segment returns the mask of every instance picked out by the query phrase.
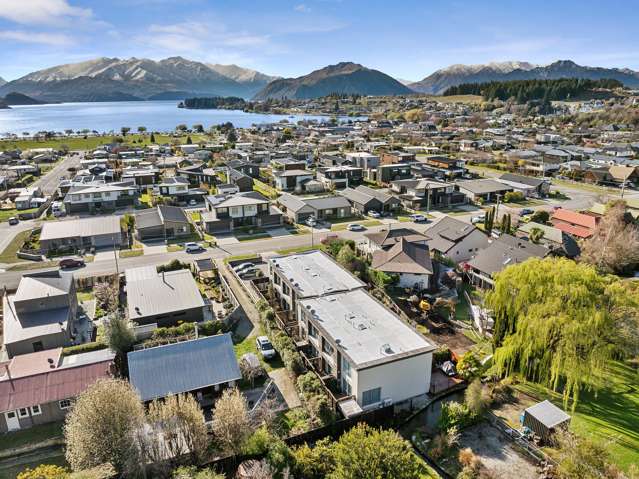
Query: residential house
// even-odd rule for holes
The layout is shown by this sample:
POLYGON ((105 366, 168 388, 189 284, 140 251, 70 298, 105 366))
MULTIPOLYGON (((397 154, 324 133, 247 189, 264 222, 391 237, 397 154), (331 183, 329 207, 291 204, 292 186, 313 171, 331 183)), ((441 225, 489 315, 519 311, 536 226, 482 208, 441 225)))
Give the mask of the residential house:
POLYGON ((515 189, 514 190, 522 193, 527 197, 531 197, 542 198, 547 196, 550 191, 550 181, 544 178, 537 178, 509 173, 505 173, 500 176, 498 181, 515 189))
POLYGON ((599 215, 580 213, 562 208, 559 208, 553 212, 551 219, 553 226, 573 236, 578 239, 586 239, 592 236, 600 219, 599 215))
POLYGON ((129 376, 131 384, 144 403, 172 395, 188 393, 194 395, 201 403, 226 388, 235 386, 242 376, 234 350, 230 333, 227 333, 132 351, 127 354, 129 376))
POLYGON ((434 271, 429 250, 427 245, 409 241, 399 236, 399 241, 393 246, 388 249, 381 249, 373 252, 372 257, 371 268, 392 275, 397 275, 399 279, 397 286, 404 288, 410 288, 420 290, 425 290, 429 288, 434 271))
POLYGON ((219 179, 215 170, 215 169, 206 167, 205 163, 201 163, 183 167, 176 170, 176 176, 186 178, 191 186, 198 186, 201 184, 205 184, 210 186, 215 185, 219 182, 219 179))
POLYGON ((397 228, 383 229, 377 232, 363 234, 367 241, 362 246, 363 251, 368 254, 378 251, 387 251, 402 241, 411 243, 427 247, 429 238, 413 229, 412 228, 397 228))
POLYGON ((380 164, 380 157, 376 155, 366 152, 351 152, 345 154, 346 160, 353 166, 361 168, 364 170, 373 170, 377 168, 380 164))
POLYGON ((323 168, 318 168, 317 173, 317 178, 324 186, 324 188, 329 190, 355 186, 361 184, 363 177, 363 172, 362 168, 345 165, 323 168))
POLYGON ((180 322, 201 322, 212 318, 210 308, 205 302, 190 271, 186 269, 158 273, 155 266, 144 266, 146 267, 130 268, 125 271, 128 319, 139 325, 155 324, 159 327, 173 326, 180 322))
POLYGON ((273 170, 273 178, 275 187, 281 191, 290 191, 299 193, 307 191, 306 184, 314 179, 315 175, 312 171, 300 169, 287 169, 285 170, 273 170))
POLYGON ((633 186, 637 185, 639 179, 639 175, 637 167, 633 166, 619 165, 614 165, 609 167, 608 174, 609 174, 611 183, 620 186, 633 186))
POLYGON ((532 230, 537 229, 542 231, 542 236, 538 243, 550 249, 553 254, 557 256, 564 256, 570 258, 574 258, 580 255, 580 248, 576 240, 569 234, 559 229, 549 225, 541 224, 534 222, 520 224, 517 231, 517 236, 529 240, 530 235, 532 230))
POLYGON ((184 211, 181 207, 160 205, 155 208, 139 211, 135 216, 135 235, 138 240, 143 241, 154 239, 163 239, 165 240, 182 237, 186 237, 191 235, 191 225, 184 211))
POLYGON ((472 283, 482 288, 491 288, 494 284, 494 276, 510 265, 522 263, 530 258, 544 258, 550 253, 549 249, 541 245, 534 244, 521 238, 519 238, 506 234, 502 234, 499 238, 492 240, 490 244, 485 248, 479 251, 476 256, 464 264, 463 268, 472 283))
POLYGON ((466 195, 469 201, 474 202, 482 201, 483 202, 493 202, 504 195, 505 193, 514 191, 513 187, 492 179, 477 179, 475 180, 458 181, 455 185, 460 192, 466 195))
POLYGON ((482 249, 488 245, 488 238, 484 233, 474 226, 465 222, 456 219, 449 216, 445 216, 436 223, 425 230, 424 234, 428 239, 428 245, 431 251, 449 259, 456 263, 466 261, 474 256, 482 249))
POLYGON ((365 214, 373 210, 382 213, 389 213, 397 210, 400 206, 400 200, 394 196, 388 194, 381 190, 374 189, 361 185, 354 189, 348 187, 338 193, 345 197, 350 203, 353 210, 361 214, 365 214))
POLYGON ((425 166, 431 170, 436 172, 437 176, 443 177, 449 179, 457 178, 463 176, 466 172, 465 161, 462 159, 454 158, 438 155, 432 155, 418 158, 418 166, 425 166))
POLYGON ((17 210, 24 210, 33 208, 38 206, 46 201, 43 197, 43 195, 39 187, 35 186, 30 187, 18 188, 19 194, 13 198, 14 203, 17 210))
POLYGON ((3 344, 9 359, 18 355, 72 345, 75 339, 83 340, 78 330, 78 304, 73 275, 56 270, 22 275, 16 294, 10 295, 5 292, 3 298, 3 344))
POLYGON ((253 185, 254 183, 253 178, 240 171, 236 170, 232 168, 227 168, 226 171, 227 183, 237 186, 240 192, 249 192, 253 190, 253 185))
POLYGON ((208 191, 198 188, 191 188, 189 180, 181 176, 175 176, 173 177, 166 177, 160 183, 156 185, 159 195, 165 198, 169 198, 178 203, 184 203, 190 201, 190 200, 201 201, 208 191))
POLYGON ((401 151, 392 151, 390 152, 385 152, 381 154, 380 161, 381 165, 389 165, 403 163, 409 163, 415 161, 416 157, 414 153, 405 152, 401 151))
POLYGON ((382 184, 388 184, 394 181, 405 179, 409 179, 413 177, 411 164, 405 163, 399 163, 397 164, 383 164, 377 167, 373 177, 369 177, 369 180, 376 181, 382 184))
POLYGON ((20 430, 39 425, 63 421, 67 413, 71 408, 76 398, 97 380, 107 378, 111 376, 115 354, 108 349, 67 356, 62 356, 62 348, 57 348, 20 355, 1 365, 0 374, 0 415, 5 419, 0 421, 0 433, 20 430))
POLYGON ((160 181, 160 173, 158 168, 151 166, 146 167, 130 166, 122 169, 121 179, 122 181, 131 182, 138 186, 147 186, 152 185, 160 181))
POLYGON ((270 161, 270 165, 273 170, 287 171, 292 170, 305 170, 308 165, 305 159, 296 159, 289 157, 283 157, 279 158, 272 158, 270 161))
POLYGON ((249 160, 241 159, 235 159, 233 160, 229 160, 226 164, 227 167, 238 171, 250 177, 255 179, 259 179, 260 175, 260 165, 257 163, 249 160))
POLYGON ((66 213, 71 214, 85 212, 113 211, 120 207, 134 206, 137 202, 139 198, 139 192, 137 186, 129 182, 106 183, 93 183, 74 185, 70 187, 63 200, 66 213))
POLYGON ((302 223, 312 217, 318 220, 326 220, 350 217, 352 215, 350 202, 344 197, 338 195, 313 198, 301 198, 285 193, 278 198, 278 204, 286 216, 293 222, 298 223, 302 223))
POLYGON ((112 215, 106 216, 83 218, 68 220, 43 222, 39 241, 42 253, 46 255, 53 252, 61 252, 65 251, 74 252, 80 250, 96 250, 108 248, 120 248, 123 243, 123 237, 119 216, 112 215))
POLYGON ((201 222, 204 229, 210 234, 229 233, 238 228, 247 227, 260 227, 265 228, 282 226, 282 212, 273 206, 267 198, 258 192, 252 191, 227 196, 223 195, 206 197, 207 212, 201 213, 201 222))
POLYGON ((397 194, 403 206, 408 209, 420 210, 424 208, 428 210, 432 209, 445 208, 455 205, 466 203, 466 195, 456 191, 453 184, 433 180, 421 179, 405 179, 391 182, 391 191, 397 194))

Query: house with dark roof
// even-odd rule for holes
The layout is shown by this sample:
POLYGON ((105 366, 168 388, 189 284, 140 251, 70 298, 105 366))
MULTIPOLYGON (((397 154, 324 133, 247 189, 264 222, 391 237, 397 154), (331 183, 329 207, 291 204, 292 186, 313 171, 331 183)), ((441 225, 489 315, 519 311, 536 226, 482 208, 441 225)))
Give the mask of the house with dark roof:
POLYGON ((488 245, 488 237, 481 231, 473 225, 456 219, 449 216, 445 216, 436 223, 425 230, 424 235, 428 238, 427 242, 430 249, 435 255, 440 255, 450 259, 456 263, 468 260, 474 256, 482 249, 488 245))
POLYGON ((466 196, 456 190, 453 184, 433 180, 423 179, 408 179, 395 181, 391 182, 391 191, 397 194, 402 204, 405 208, 418 210, 421 209, 433 209, 450 207, 452 205, 462 204, 466 202, 466 196))
POLYGON ((275 187, 281 191, 290 191, 300 193, 306 191, 306 184, 314 179, 315 175, 313 171, 302 169, 287 169, 285 170, 273 170, 273 178, 275 187))
POLYGON ((469 201, 474 202, 480 201, 487 202, 493 202, 497 200, 498 196, 502 198, 505 193, 514 191, 513 187, 492 179, 478 179, 472 180, 458 181, 455 185, 458 190, 459 191, 467 196, 469 201))
POLYGON ((43 223, 40 238, 41 251, 45 254, 56 251, 61 252, 67 251, 72 252, 83 249, 88 250, 95 249, 120 247, 123 242, 123 237, 120 224, 120 217, 116 215, 105 216, 56 221, 48 221, 43 223))
POLYGON ((260 227, 265 228, 282 226, 282 212, 271 204, 270 200, 258 192, 252 191, 231 195, 222 195, 207 197, 206 201, 207 211, 202 213, 200 221, 204 230, 211 234, 231 232, 238 228, 247 227, 260 227))
POLYGON ((191 186, 198 186, 201 184, 214 185, 219 182, 216 172, 213 168, 209 168, 203 163, 201 163, 183 167, 176 170, 176 176, 186 178, 191 186))
POLYGON ((420 290, 429 289, 434 271, 429 250, 427 245, 408 241, 403 237, 399 237, 399 241, 393 246, 388 249, 381 249, 373 252, 371 266, 374 270, 381 271, 385 273, 398 276, 399 280, 397 285, 403 288, 410 288, 420 290))
POLYGON ((476 256, 464 264, 463 268, 472 283, 482 288, 492 288, 495 275, 510 265, 522 263, 530 258, 544 258, 550 253, 549 249, 541 245, 534 244, 521 238, 518 238, 504 233, 500 238, 495 239, 485 248, 478 252, 476 256))
POLYGON ((162 182, 156 185, 160 196, 167 198, 171 198, 175 203, 185 203, 191 200, 201 201, 208 191, 198 188, 192 188, 189 179, 179 176, 167 177, 162 180, 162 182))
POLYGON ((135 216, 135 234, 137 239, 141 241, 156 239, 169 239, 188 236, 191 234, 191 226, 186 215, 181 207, 160 205, 155 208, 139 211, 135 216))
POLYGON ((377 232, 364 234, 366 241, 364 248, 367 253, 373 253, 380 250, 389 250, 401 241, 427 246, 428 237, 410 228, 392 228, 390 229, 383 229, 377 232))
POLYGON ((338 193, 345 197, 352 206, 353 210, 361 214, 365 214, 372 210, 382 213, 388 213, 397 210, 400 206, 400 200, 396 197, 383 191, 361 185, 354 189, 348 187, 338 193))
POLYGON ((215 396, 223 389, 234 386, 242 377, 234 350, 230 333, 222 334, 148 348, 130 352, 127 356, 130 382, 144 403, 172 395, 186 393, 193 394, 201 403, 207 396, 215 396))
POLYGON ((318 168, 317 173, 317 179, 324 185, 326 189, 340 189, 349 186, 356 186, 362 183, 363 175, 363 169, 358 167, 343 165, 324 168, 318 168))
POLYGON ((527 196, 540 197, 546 197, 550 191, 550 181, 544 178, 531 177, 512 173, 506 173, 499 176, 499 181, 509 186, 512 186, 516 191, 520 191, 527 196))
POLYGON ((246 174, 241 171, 231 168, 227 168, 226 171, 227 183, 234 185, 238 187, 240 192, 249 192, 253 190, 253 178, 246 174))
POLYGON ((516 235, 528 240, 533 230, 537 229, 542 232, 542 236, 539 240, 538 243, 550 249, 555 256, 564 256, 570 258, 574 258, 580 255, 580 248, 577 242, 573 236, 553 226, 531 222, 528 223, 521 223, 518 228, 516 235))
POLYGON ((10 295, 5 292, 3 299, 3 345, 9 358, 23 354, 72 345, 75 339, 82 339, 77 331, 78 315, 78 303, 73 275, 57 270, 22 275, 16 294, 10 295))
POLYGON ((107 349, 66 356, 62 356, 62 347, 20 355, 3 364, 0 370, 0 433, 25 429, 35 426, 64 420, 76 397, 98 380, 111 376, 115 354, 107 349))
POLYGON ((345 197, 337 195, 327 196, 312 198, 302 198, 285 193, 280 196, 277 201, 279 206, 284 214, 292 221, 296 223, 302 223, 311 217, 321 221, 331 219, 346 218, 351 216, 351 206, 349 202, 345 197))

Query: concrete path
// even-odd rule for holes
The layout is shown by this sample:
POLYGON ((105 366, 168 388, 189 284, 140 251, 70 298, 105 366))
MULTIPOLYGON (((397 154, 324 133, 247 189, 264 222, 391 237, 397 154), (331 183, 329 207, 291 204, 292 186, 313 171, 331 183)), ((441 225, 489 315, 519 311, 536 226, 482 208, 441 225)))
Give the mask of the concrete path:
POLYGON ((279 368, 279 369, 268 372, 269 377, 273 380, 283 397, 289 409, 301 407, 301 403, 294 383, 288 371, 284 368, 279 368))

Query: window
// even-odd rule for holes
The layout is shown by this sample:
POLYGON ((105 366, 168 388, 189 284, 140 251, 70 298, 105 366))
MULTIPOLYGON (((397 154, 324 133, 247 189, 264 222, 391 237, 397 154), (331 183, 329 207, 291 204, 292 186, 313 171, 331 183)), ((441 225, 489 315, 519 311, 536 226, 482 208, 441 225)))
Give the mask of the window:
POLYGON ((44 349, 44 347, 42 341, 39 341, 32 343, 33 351, 36 352, 43 351, 44 349))
POLYGON ((322 344, 322 350, 323 352, 328 354, 331 355, 334 353, 334 349, 331 344, 324 340, 322 344))
POLYGON ((341 370, 342 376, 346 376, 350 377, 351 371, 351 366, 347 359, 346 359, 342 355, 341 362, 341 370))
POLYGON ((362 406, 364 407, 381 402, 381 387, 371 389, 363 392, 362 397, 362 406))
POLYGON ((42 413, 41 409, 39 405, 35 405, 30 408, 32 416, 40 415, 42 413))
POLYGON ((72 403, 70 399, 64 399, 59 401, 59 408, 63 410, 68 409, 71 407, 72 403))
POLYGON ((19 409, 18 410, 18 416, 21 418, 25 418, 29 416, 28 408, 21 408, 19 409))
POLYGON ((318 336, 318 332, 317 330, 312 323, 309 322, 308 327, 308 334, 313 338, 317 338, 318 336))
POLYGON ((324 373, 328 375, 332 375, 333 373, 333 368, 331 364, 325 360, 323 362, 323 369, 324 373))

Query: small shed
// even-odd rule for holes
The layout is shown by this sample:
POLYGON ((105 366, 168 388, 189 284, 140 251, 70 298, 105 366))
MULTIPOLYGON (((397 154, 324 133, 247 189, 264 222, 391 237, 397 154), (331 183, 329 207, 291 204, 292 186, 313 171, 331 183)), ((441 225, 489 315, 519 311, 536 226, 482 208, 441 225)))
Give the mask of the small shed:
POLYGON ((530 429, 535 434, 540 437, 543 443, 547 443, 551 441, 552 434, 559 428, 567 428, 570 422, 571 418, 567 413, 549 401, 545 400, 530 407, 525 410, 522 419, 522 425, 530 429))

